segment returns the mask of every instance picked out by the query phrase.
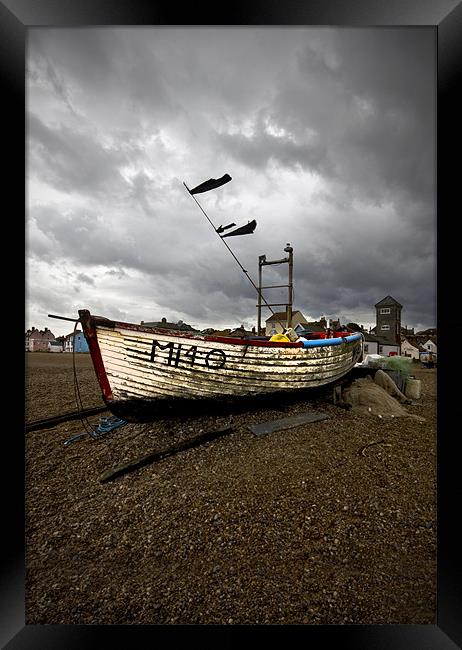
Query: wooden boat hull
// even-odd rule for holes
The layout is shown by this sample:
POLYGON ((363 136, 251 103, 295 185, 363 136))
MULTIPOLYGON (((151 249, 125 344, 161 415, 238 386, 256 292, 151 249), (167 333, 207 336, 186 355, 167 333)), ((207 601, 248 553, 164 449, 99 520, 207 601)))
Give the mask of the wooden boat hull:
POLYGON ((91 314, 86 310, 80 310, 79 315, 105 403, 114 414, 130 421, 144 421, 167 414, 205 410, 221 405, 252 401, 317 388, 336 381, 349 372, 362 356, 363 338, 361 334, 335 339, 307 342, 307 348, 300 342, 291 343, 205 337, 113 321, 91 314))

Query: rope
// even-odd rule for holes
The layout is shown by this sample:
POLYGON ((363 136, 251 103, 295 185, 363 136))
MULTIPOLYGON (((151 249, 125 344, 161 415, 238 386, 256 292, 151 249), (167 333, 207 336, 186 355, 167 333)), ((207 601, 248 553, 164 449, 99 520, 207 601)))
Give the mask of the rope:
POLYGON ((75 350, 75 337, 78 324, 79 321, 77 320, 74 325, 73 340, 73 366, 74 394, 76 402, 77 408, 80 414, 80 419, 84 428, 86 433, 90 435, 93 430, 92 426, 88 419, 84 415, 84 410, 83 403, 78 382, 76 369, 75 350))
POLYGON ((79 320, 77 320, 74 327, 73 346, 73 369, 74 391, 77 407, 80 416, 80 420, 84 429, 82 433, 72 437, 65 442, 66 445, 86 434, 91 436, 93 438, 97 438, 101 435, 110 431, 127 423, 126 421, 113 416, 101 417, 99 426, 95 429, 88 419, 84 414, 85 409, 84 408, 77 377, 75 357, 75 336, 77 327, 79 320))

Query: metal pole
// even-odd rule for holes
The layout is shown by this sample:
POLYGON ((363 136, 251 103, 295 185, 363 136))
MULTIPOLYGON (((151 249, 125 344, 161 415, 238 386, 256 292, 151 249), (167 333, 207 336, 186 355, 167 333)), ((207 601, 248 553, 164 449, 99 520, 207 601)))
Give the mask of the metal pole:
POLYGON ((259 285, 258 294, 257 317, 257 334, 260 335, 261 333, 261 311, 262 293, 261 295, 262 287, 262 264, 266 259, 266 255, 260 255, 259 258, 259 285))
POLYGON ((293 296, 293 249, 288 242, 284 251, 289 253, 288 263, 289 267, 289 274, 288 295, 287 318, 287 328, 290 328, 292 325, 292 318, 293 296))
POLYGON ((283 330, 292 326, 293 302, 293 249, 288 242, 284 251, 288 253, 288 257, 282 259, 270 261, 266 260, 266 255, 259 256, 259 274, 258 301, 257 305, 258 311, 258 326, 260 329, 261 323, 261 298, 264 301, 266 306, 270 307, 269 303, 262 297, 262 288, 269 288, 288 287, 288 302, 284 303, 272 304, 272 306, 285 306, 286 324, 284 325, 279 321, 278 321, 283 330), (289 267, 289 279, 287 285, 271 285, 264 287, 262 285, 262 266, 267 265, 281 264, 282 263, 288 263, 289 267))

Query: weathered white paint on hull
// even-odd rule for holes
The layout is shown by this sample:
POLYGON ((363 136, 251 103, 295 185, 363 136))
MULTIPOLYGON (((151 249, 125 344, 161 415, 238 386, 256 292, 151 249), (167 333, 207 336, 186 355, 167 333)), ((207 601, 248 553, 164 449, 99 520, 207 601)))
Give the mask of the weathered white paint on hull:
POLYGON ((355 352, 361 344, 361 340, 334 346, 306 348, 288 347, 270 347, 236 344, 185 337, 164 335, 157 332, 140 332, 120 327, 105 327, 97 325, 97 336, 102 358, 114 401, 133 399, 161 400, 173 398, 190 399, 201 399, 221 397, 240 397, 321 386, 336 380, 351 370, 357 359, 355 352), (159 344, 153 346, 153 340, 159 344))

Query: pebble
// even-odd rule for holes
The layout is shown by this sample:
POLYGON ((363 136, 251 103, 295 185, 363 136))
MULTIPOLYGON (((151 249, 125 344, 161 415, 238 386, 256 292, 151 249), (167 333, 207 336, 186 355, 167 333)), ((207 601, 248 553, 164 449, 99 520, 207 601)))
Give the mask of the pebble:
MULTIPOLYGON (((265 624, 386 624, 399 600, 393 623, 436 624, 436 528, 433 524, 435 503, 435 385, 427 384, 424 392, 434 401, 419 405, 428 425, 423 431, 414 419, 402 419, 397 432, 390 425, 387 442, 393 443, 385 463, 377 460, 379 448, 373 446, 365 459, 356 453, 366 442, 381 439, 383 424, 366 414, 339 409, 327 400, 290 405, 287 415, 310 408, 327 412, 329 420, 254 439, 246 429, 250 414, 235 414, 233 437, 168 458, 101 486, 97 478, 104 469, 165 445, 164 423, 123 428, 104 440, 85 440, 63 449, 63 427, 27 436, 26 478, 27 552, 26 610, 29 624, 98 624, 159 623, 220 625, 265 624), (80 540, 70 526, 79 523, 80 540), (419 541, 413 533, 420 528, 419 541), (113 543, 104 551, 106 540, 113 543)), ((52 398, 32 420, 60 411, 60 400, 73 398, 72 372, 68 386, 62 376, 54 383, 53 374, 38 379, 39 390, 31 395, 34 409, 41 399, 52 398)), ((88 406, 97 403, 91 392, 93 369, 89 366, 83 389, 88 406)), ((192 431, 220 426, 225 419, 205 418, 192 431)), ((254 421, 281 418, 280 411, 254 412, 254 421)), ((172 423, 173 444, 190 436, 185 424, 181 433, 172 423)), ((68 425, 67 438, 78 431, 80 424, 68 425)))

